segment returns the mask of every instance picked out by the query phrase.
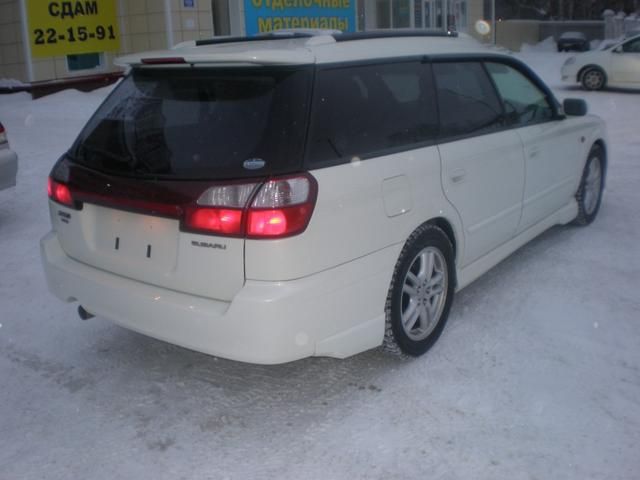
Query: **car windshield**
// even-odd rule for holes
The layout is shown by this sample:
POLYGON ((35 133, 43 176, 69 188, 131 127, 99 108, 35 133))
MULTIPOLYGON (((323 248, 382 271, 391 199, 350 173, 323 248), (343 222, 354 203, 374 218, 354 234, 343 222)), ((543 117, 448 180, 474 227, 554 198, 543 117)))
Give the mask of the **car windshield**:
POLYGON ((303 156, 305 125, 312 72, 310 68, 262 68, 181 69, 135 69, 121 83, 101 106, 82 132, 70 153, 73 160, 90 168, 112 174, 140 177, 214 179, 285 173, 299 169, 303 156))
POLYGON ((586 38, 584 34, 580 32, 564 32, 560 37, 560 38, 565 39, 584 39, 586 38))

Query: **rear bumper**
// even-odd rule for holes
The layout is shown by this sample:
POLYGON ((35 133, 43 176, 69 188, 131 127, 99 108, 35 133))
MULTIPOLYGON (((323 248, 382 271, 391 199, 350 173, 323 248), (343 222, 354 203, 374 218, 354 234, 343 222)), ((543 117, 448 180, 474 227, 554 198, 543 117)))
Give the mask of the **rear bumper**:
POLYGON ((223 302, 177 292, 136 281, 97 269, 69 258, 62 249, 56 235, 53 231, 41 240, 41 252, 45 274, 50 291, 64 302, 78 301, 88 311, 132 330, 197 351, 239 361, 266 364, 282 363, 314 355, 343 358, 380 345, 384 334, 384 305, 393 267, 401 246, 393 246, 344 265, 302 279, 283 282, 247 281, 231 302, 223 302))
POLYGON ((16 185, 16 179, 18 167, 18 161, 17 154, 11 150, 5 149, 0 151, 0 190, 11 187, 16 185))

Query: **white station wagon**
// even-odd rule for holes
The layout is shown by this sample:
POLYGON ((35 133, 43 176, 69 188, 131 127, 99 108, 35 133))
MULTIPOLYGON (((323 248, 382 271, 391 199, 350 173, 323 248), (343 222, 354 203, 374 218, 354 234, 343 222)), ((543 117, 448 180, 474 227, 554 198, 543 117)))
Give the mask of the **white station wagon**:
POLYGON ((182 44, 172 50, 133 55, 122 59, 132 70, 98 110, 50 174, 49 191, 52 231, 40 241, 49 289, 61 300, 79 302, 82 318, 97 315, 136 331, 195 350, 222 357, 256 363, 280 363, 311 356, 345 357, 382 345, 389 351, 416 357, 429 349, 443 330, 455 293, 553 224, 589 224, 598 213, 607 165, 607 148, 603 121, 587 114, 583 100, 566 100, 563 108, 537 76, 515 58, 472 47, 461 39, 421 32, 374 32, 355 34, 303 31, 242 39, 226 38, 182 44))
POLYGON ((640 89, 640 34, 608 47, 603 50, 596 50, 569 57, 565 62, 561 70, 562 80, 570 84, 581 84, 586 90, 600 90, 606 87, 640 89))

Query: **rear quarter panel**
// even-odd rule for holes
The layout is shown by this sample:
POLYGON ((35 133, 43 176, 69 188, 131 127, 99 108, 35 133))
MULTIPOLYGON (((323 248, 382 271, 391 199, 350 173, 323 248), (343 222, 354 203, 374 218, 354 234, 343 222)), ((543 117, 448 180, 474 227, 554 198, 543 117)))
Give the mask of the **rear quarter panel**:
MULTIPOLYGON (((429 219, 441 216, 450 222, 455 233, 461 230, 456 212, 444 198, 440 177, 441 166, 437 147, 433 146, 359 161, 355 159, 351 163, 315 170, 310 173, 318 180, 318 198, 310 224, 304 233, 294 237, 273 241, 247 240, 245 252, 246 279, 280 281, 301 278, 363 257, 392 245, 404 243, 413 230, 429 219)), ((389 282, 393 271, 388 271, 389 282)))

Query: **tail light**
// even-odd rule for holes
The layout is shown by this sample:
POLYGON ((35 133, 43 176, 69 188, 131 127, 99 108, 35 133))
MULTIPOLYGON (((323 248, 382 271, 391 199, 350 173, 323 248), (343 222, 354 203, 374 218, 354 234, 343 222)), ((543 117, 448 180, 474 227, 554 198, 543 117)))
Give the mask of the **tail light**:
POLYGON ((183 223, 183 229, 201 233, 232 236, 245 236, 249 238, 282 238, 302 233, 308 225, 314 208, 317 195, 317 183, 309 174, 271 179, 262 184, 253 183, 215 186, 208 189, 201 195, 196 204, 186 207, 183 223))
POLYGON ((182 231, 211 235, 258 239, 282 238, 300 234, 307 228, 313 212, 317 196, 317 181, 309 174, 276 177, 265 181, 241 183, 233 182, 211 186, 203 182, 170 181, 148 182, 137 179, 116 178, 72 166, 63 159, 54 169, 48 180, 48 195, 51 200, 72 208, 81 209, 83 202, 146 214, 178 219, 182 231))
POLYGON ((49 198, 61 204, 74 208, 74 203, 70 188, 66 185, 62 183, 56 181, 49 177, 48 179, 47 190, 49 198))
POLYGON ((1 123, 0 124, 0 149, 2 149, 9 148, 8 141, 5 129, 1 123))
POLYGON ((257 193, 248 212, 247 237, 252 238, 266 238, 283 237, 295 235, 305 230, 311 217, 315 203, 317 188, 310 176, 297 176, 288 178, 272 179, 265 183, 257 193))

